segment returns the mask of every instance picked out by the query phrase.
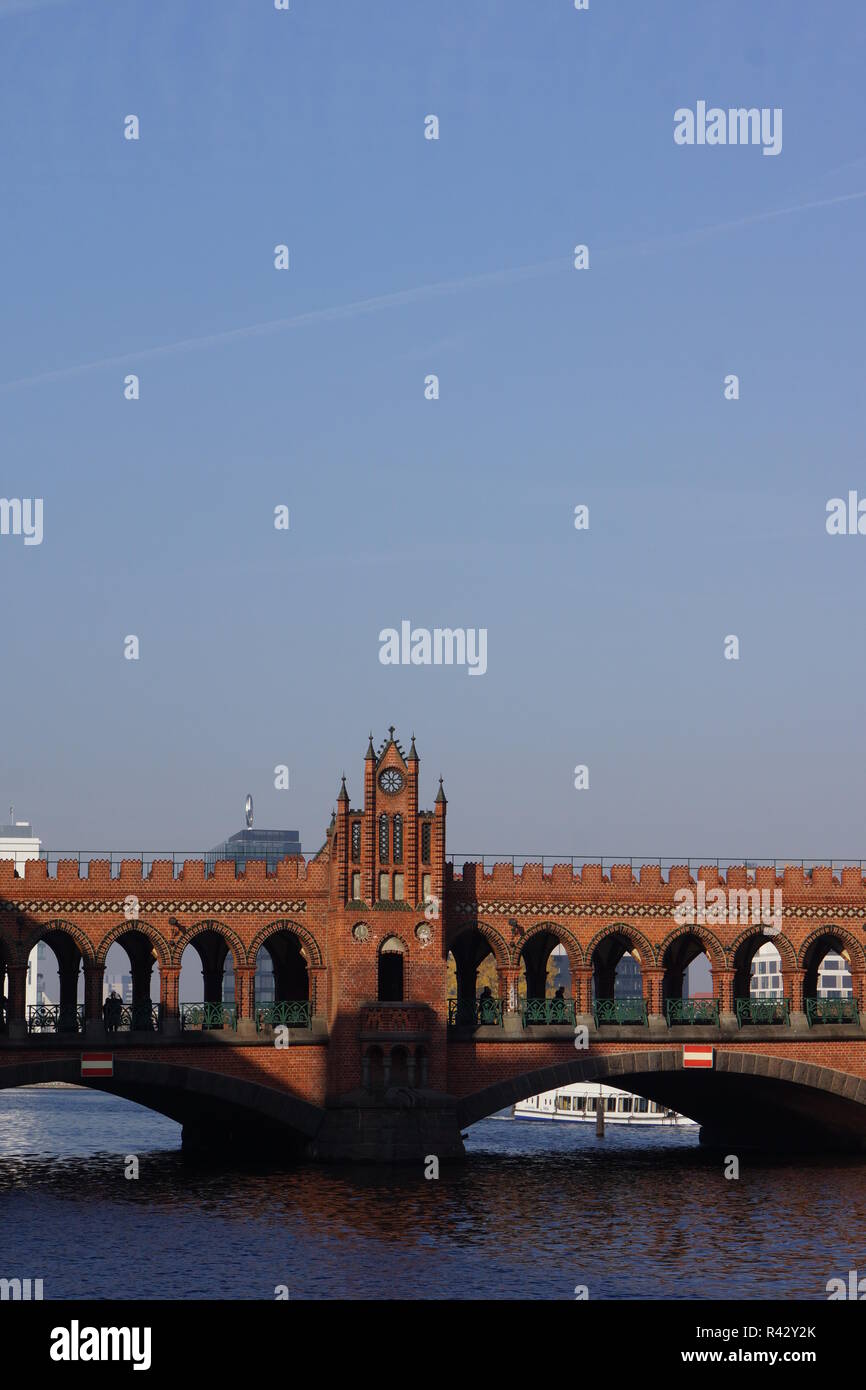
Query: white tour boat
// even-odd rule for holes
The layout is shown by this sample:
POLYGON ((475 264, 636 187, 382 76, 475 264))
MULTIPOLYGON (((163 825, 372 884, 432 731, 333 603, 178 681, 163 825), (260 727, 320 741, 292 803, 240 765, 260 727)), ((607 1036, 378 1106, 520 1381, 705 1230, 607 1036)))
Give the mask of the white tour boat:
POLYGON ((578 1082, 533 1096, 515 1104, 512 1111, 513 1119, 555 1121, 596 1124, 599 1103, 603 1106, 605 1124, 624 1124, 636 1127, 662 1126, 669 1127, 695 1126, 697 1122, 665 1106, 632 1093, 597 1083, 578 1082))

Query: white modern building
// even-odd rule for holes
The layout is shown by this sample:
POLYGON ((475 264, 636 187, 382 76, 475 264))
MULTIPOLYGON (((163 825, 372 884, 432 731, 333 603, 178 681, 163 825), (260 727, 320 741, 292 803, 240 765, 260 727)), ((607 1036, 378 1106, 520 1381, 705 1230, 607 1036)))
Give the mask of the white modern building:
MULTIPOLYGON (((41 840, 34 835, 32 826, 28 821, 14 821, 14 811, 10 808, 10 822, 0 826, 0 859, 14 859, 17 876, 23 877, 25 872, 24 865, 28 859, 38 859, 41 851, 41 840)), ((27 1006, 48 1002, 44 996, 44 980, 43 967, 46 947, 40 944, 29 954, 25 1001, 27 1006)), ((8 981, 4 979, 1 993, 8 998, 8 981)))
MULTIPOLYGON (((752 962, 750 989, 751 998, 783 997, 783 986, 781 959, 777 948, 770 942, 766 942, 757 951, 752 962)), ((817 994, 819 998, 850 998, 852 994, 852 980, 848 961, 837 953, 829 952, 819 965, 817 994)))

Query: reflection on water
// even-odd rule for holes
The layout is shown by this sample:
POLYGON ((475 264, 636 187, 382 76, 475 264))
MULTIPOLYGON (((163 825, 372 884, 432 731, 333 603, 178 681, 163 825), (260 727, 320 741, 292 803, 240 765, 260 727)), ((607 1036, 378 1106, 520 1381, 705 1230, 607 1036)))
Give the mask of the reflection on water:
POLYGON ((288 1166, 276 1152, 269 1168, 212 1171, 192 1168, 180 1159, 180 1128, 169 1120, 114 1097, 88 1090, 0 1091, 0 1277, 43 1277, 45 1298, 273 1298, 275 1285, 287 1284, 291 1298, 467 1298, 572 1299, 576 1285, 587 1284, 590 1298, 824 1298, 826 1280, 866 1266, 866 1186, 863 1165, 856 1160, 743 1162, 739 1181, 725 1180, 721 1160, 699 1151, 695 1131, 637 1131, 616 1125, 599 1141, 591 1125, 490 1120, 470 1129, 466 1164, 443 1168, 438 1182, 418 1171, 288 1166), (141 1163, 138 1181, 124 1178, 125 1156, 135 1154, 141 1163))

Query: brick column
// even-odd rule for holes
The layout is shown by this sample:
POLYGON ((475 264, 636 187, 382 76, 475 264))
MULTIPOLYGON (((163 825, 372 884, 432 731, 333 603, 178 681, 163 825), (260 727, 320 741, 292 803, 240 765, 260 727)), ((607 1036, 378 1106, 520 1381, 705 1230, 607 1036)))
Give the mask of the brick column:
POLYGON ((175 1035, 180 1032, 179 1003, 179 987, 180 967, 160 965, 160 1023, 161 1031, 168 1035, 175 1035))
POLYGON ((573 979, 573 988, 576 1014, 584 1014, 588 1015, 592 1014, 591 985, 593 971, 590 965, 576 968, 573 979))
POLYGON ((84 992, 85 1008, 85 1035, 90 1036, 97 1036, 104 1035, 104 1025, 102 1013, 103 993, 104 965, 84 965, 85 988, 84 992))
POLYGON ((733 968, 723 968, 713 971, 714 987, 717 991, 719 1001, 720 1023, 727 1016, 728 1022, 736 1019, 734 993, 735 972, 733 968))
POLYGON ((657 967, 643 967, 642 972, 642 987, 650 1026, 656 1028, 666 1026, 666 1021, 664 1016, 662 994, 665 969, 657 967))
POLYGON ((26 990, 27 966, 10 965, 7 966, 9 981, 8 1014, 9 1023, 8 1028, 8 1034, 10 1038, 23 1038, 27 1035, 26 990))

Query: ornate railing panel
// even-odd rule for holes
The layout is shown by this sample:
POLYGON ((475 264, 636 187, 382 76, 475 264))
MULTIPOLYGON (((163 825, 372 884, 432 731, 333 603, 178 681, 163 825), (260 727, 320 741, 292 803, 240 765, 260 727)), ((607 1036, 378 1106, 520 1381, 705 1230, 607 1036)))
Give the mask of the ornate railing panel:
POLYGON ((810 1026, 820 1023, 850 1023, 859 1024, 859 1007, 856 1000, 852 997, 836 999, 826 998, 810 997, 805 1000, 807 1019, 810 1026))
POLYGON ((736 998, 736 1007, 737 1025, 741 1027, 745 1024, 790 1024, 790 1001, 786 998, 736 998))
POLYGON ((703 1000, 699 999, 676 998, 666 1000, 666 1018, 669 1026, 696 1024, 719 1026, 719 1005, 716 999, 703 1000))
POLYGON ((309 1000, 300 1001, 276 1001, 255 1005, 256 1029, 259 1033, 264 1028, 281 1026, 312 1029, 312 1006, 309 1000))
POLYGON ((448 1023, 453 1026, 463 1026, 470 1027, 490 1025, 501 1026, 503 1021, 503 1002, 495 997, 486 997, 476 1001, 457 999, 448 999, 448 1023))
POLYGON ((603 1025, 639 1024, 644 1025, 648 1024, 646 1001, 641 997, 633 998, 607 999, 597 999, 593 1005, 593 1015, 596 1027, 603 1025))
POLYGON ((361 1031, 386 1034, 415 1033, 428 1033, 433 1017, 432 1011, 428 1005, 410 1001, 388 1003, 383 1001, 361 1005, 360 1014, 361 1031))
POLYGON ((237 1028, 237 1011, 235 1003, 205 1002, 180 1004, 179 1008, 181 1027, 183 1031, 237 1028))
POLYGON ((118 1013, 116 1025, 111 1027, 110 1020, 108 1026, 110 1031, 160 1031, 160 1005, 147 1000, 140 1003, 128 1004, 122 1004, 118 1013))
POLYGON ((575 1023, 575 1005, 573 999, 557 998, 549 999, 527 998, 522 1011, 523 1026, 538 1024, 545 1025, 569 1024, 573 1027, 575 1023))
POLYGON ((65 1006, 45 1004, 47 1005, 28 1005, 28 1031, 32 1033, 53 1032, 83 1032, 85 1024, 84 1005, 65 1006))

